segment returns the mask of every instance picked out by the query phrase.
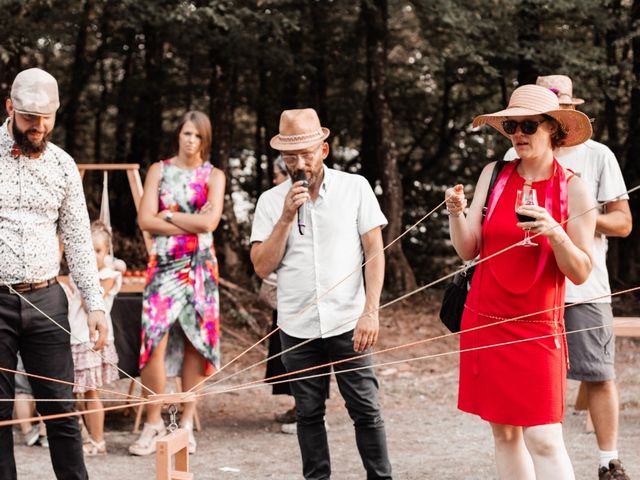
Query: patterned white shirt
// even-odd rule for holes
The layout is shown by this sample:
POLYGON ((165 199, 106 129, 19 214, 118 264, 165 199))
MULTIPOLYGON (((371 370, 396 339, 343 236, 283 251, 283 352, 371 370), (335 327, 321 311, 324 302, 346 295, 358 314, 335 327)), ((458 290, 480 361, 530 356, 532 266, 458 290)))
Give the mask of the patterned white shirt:
POLYGON ((27 282, 36 283, 55 277, 59 272, 59 252, 58 235, 63 244, 71 274, 82 295, 89 310, 104 310, 95 257, 90 232, 89 221, 81 179, 76 164, 68 154, 50 142, 40 158, 34 159, 22 155, 15 157, 10 153, 15 142, 8 132, 8 119, 0 128, 0 280, 10 284, 27 282))

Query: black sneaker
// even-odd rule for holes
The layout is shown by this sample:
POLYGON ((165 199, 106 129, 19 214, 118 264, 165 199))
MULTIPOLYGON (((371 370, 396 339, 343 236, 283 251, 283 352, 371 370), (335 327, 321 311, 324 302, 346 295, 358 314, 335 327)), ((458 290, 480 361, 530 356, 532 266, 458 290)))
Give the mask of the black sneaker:
POLYGON ((598 470, 598 479, 601 480, 611 480, 612 476, 611 478, 610 472, 608 468, 603 466, 600 466, 598 470))
POLYGON ((297 422, 296 421, 296 414, 295 407, 292 407, 292 408, 281 414, 276 414, 275 417, 275 421, 279 423, 288 424, 297 422))
POLYGON ((614 459, 609 462, 609 478, 612 480, 630 480, 629 476, 627 475, 622 467, 620 460, 614 459))

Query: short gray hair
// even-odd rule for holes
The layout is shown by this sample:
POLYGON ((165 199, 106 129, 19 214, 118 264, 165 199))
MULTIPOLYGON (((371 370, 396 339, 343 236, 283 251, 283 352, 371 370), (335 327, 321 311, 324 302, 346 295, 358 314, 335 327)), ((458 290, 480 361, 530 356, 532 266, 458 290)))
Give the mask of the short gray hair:
POLYGON ((287 175, 288 175, 288 171, 286 167, 285 163, 281 155, 279 155, 273 160, 273 165, 278 168, 281 172, 287 175))

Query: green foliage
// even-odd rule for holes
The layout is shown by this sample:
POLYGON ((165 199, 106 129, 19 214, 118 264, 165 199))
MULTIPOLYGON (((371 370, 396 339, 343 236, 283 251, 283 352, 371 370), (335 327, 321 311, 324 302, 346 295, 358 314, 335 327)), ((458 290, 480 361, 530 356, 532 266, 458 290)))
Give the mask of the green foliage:
MULTIPOLYGON (((232 116, 230 125, 214 125, 214 134, 228 137, 231 157, 240 159, 231 173, 233 187, 252 203, 269 184, 267 167, 274 154, 268 147, 268 140, 276 131, 281 109, 296 106, 314 106, 332 131, 333 161, 340 168, 380 175, 363 168, 364 157, 341 154, 341 147, 361 151, 367 77, 364 33, 359 2, 346 0, 0 0, 0 88, 7 93, 16 71, 36 64, 48 69, 60 80, 63 107, 59 116, 55 140, 83 162, 140 162, 144 167, 173 153, 173 129, 181 113, 195 107, 222 119, 221 105, 215 101, 226 91, 225 107, 232 116), (77 57, 83 26, 87 41, 77 57), (70 140, 65 130, 74 128, 70 140)), ((442 200, 444 186, 460 182, 472 188, 482 166, 505 152, 509 144, 488 129, 470 129, 473 116, 502 108, 518 81, 535 81, 536 76, 562 72, 574 78, 575 94, 587 100, 583 110, 595 119, 596 138, 609 144, 619 156, 632 187, 640 179, 625 156, 634 133, 628 126, 632 113, 631 90, 640 82, 633 70, 633 41, 639 36, 638 20, 631 17, 631 3, 621 0, 389 0, 388 96, 393 114, 405 199, 405 223, 409 226, 442 200)), ((432 278, 454 260, 447 238, 445 218, 441 214, 407 237, 404 246, 421 282, 432 278)), ((126 181, 114 181, 114 201, 120 214, 114 222, 123 235, 134 237, 136 229, 126 181)), ((636 246, 634 265, 622 278, 631 281, 640 276, 636 246)), ((140 265, 142 259, 127 258, 129 264, 140 265)))

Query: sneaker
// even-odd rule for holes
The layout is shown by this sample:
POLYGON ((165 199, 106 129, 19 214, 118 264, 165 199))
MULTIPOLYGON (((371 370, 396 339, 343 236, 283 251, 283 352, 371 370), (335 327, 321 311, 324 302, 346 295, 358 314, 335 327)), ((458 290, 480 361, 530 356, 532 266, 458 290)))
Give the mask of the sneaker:
MULTIPOLYGON (((284 423, 281 427, 281 432, 287 434, 297 434, 297 424, 298 423, 295 422, 291 423, 284 423)), ((325 431, 329 431, 329 425, 325 417, 325 431)))
POLYGON ((138 456, 144 456, 152 454, 156 451, 156 441, 167 435, 166 428, 163 421, 162 421, 154 425, 145 423, 142 432, 139 437, 133 444, 129 446, 129 453, 138 456))
POLYGON ((97 442, 91 438, 88 443, 83 444, 83 451, 86 456, 98 456, 107 454, 106 444, 104 440, 97 442))
POLYGON ((189 435, 188 448, 188 454, 195 454, 197 449, 197 443, 193 431, 193 423, 188 421, 184 421, 186 422, 181 423, 181 428, 187 430, 189 435))
POLYGON ((629 480, 629 478, 622 467, 621 463, 619 459, 614 459, 609 462, 609 469, 610 479, 615 480, 629 480))
POLYGON ((611 478, 610 472, 608 468, 603 466, 600 466, 598 470, 598 480, 611 480, 612 476, 611 478))
POLYGON ((33 425, 30 431, 25 434, 24 435, 24 441, 25 445, 29 447, 33 446, 38 442, 39 436, 39 426, 37 425, 33 425))
POLYGON ((40 435, 38 439, 37 444, 41 446, 43 448, 49 448, 49 444, 48 439, 46 435, 40 435))
POLYGON ((283 423, 281 427, 281 432, 285 434, 292 434, 292 435, 297 433, 297 424, 298 423, 295 422, 291 423, 283 423))
POLYGON ((281 414, 276 414, 275 416, 275 420, 276 422, 286 424, 295 423, 296 419, 295 407, 292 407, 292 408, 281 414))

